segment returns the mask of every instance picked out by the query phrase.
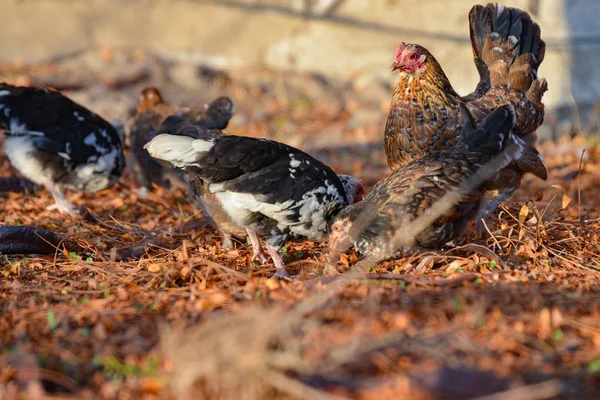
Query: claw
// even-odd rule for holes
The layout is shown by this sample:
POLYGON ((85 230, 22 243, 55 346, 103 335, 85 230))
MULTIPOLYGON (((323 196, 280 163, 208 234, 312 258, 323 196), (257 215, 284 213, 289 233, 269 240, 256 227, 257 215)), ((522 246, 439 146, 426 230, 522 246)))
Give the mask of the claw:
POLYGON ((270 277, 270 278, 278 280, 283 280, 290 281, 296 279, 300 275, 290 275, 285 269, 281 270, 278 269, 275 274, 270 277))
POLYGON ((500 194, 486 205, 477 216, 476 225, 476 229, 479 236, 483 235, 484 221, 486 224, 491 214, 496 210, 499 205, 512 196, 515 192, 517 188, 504 188, 500 194))
POLYGON ((222 249, 232 249, 234 248, 232 240, 230 236, 224 233, 223 232, 223 236, 222 249))
POLYGON ((253 253, 252 260, 254 261, 258 260, 261 264, 264 264, 268 262, 268 259, 262 248, 259 250, 254 249, 254 255, 253 253))
POLYGON ((253 253, 252 260, 259 260, 261 264, 267 263, 268 259, 266 255, 263 250, 256 232, 250 229, 246 229, 248 236, 250 239, 254 254, 253 253))
POLYGON ((276 273, 273 277, 277 277, 290 280, 295 278, 298 276, 290 276, 288 272, 286 271, 284 262, 278 248, 274 248, 270 246, 267 246, 268 251, 273 261, 276 268, 276 273))
POLYGON ((61 213, 71 215, 80 215, 80 213, 78 209, 72 204, 67 201, 65 203, 61 202, 57 202, 51 205, 46 207, 46 209, 50 211, 54 211, 55 210, 60 212, 61 213))
POLYGON ((55 204, 47 207, 48 210, 56 210, 60 212, 65 214, 76 215, 80 214, 76 207, 66 199, 56 183, 47 178, 43 178, 41 183, 51 194, 55 200, 55 204))

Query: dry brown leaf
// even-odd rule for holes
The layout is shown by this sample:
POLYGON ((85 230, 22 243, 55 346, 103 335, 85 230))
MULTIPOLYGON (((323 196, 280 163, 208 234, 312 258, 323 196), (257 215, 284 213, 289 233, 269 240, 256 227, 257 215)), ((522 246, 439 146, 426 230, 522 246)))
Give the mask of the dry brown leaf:
POLYGON ((551 311, 547 308, 543 308, 540 312, 538 316, 538 338, 542 340, 547 339, 550 335, 552 331, 551 318, 551 311))
POLYGON ((552 187, 562 191, 563 195, 562 194, 561 207, 562 209, 566 209, 572 200, 569 196, 567 196, 565 188, 563 186, 556 184, 551 185, 551 187, 552 187))
POLYGON ((116 289, 117 297, 120 299, 118 300, 126 301, 128 298, 128 294, 126 289, 121 286, 118 286, 116 289))
POLYGON ((525 221, 529 213, 529 209, 527 205, 524 205, 520 208, 519 213, 519 217, 518 219, 520 224, 523 224, 525 221))
POLYGON ((148 264, 147 268, 149 272, 154 272, 152 273, 158 272, 162 270, 162 264, 156 263, 150 263, 152 264, 148 264))

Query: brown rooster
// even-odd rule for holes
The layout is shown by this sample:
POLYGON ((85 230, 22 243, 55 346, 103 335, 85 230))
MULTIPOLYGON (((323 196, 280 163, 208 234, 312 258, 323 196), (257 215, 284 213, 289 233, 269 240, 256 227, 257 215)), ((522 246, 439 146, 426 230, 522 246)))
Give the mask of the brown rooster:
POLYGON ((424 157, 395 170, 376 184, 363 201, 349 206, 340 212, 330 224, 330 246, 333 252, 343 251, 352 243, 361 254, 373 257, 378 260, 405 255, 419 248, 437 249, 458 236, 479 211, 485 192, 485 182, 489 179, 496 179, 498 172, 513 160, 522 156, 525 149, 520 138, 510 132, 515 120, 515 114, 512 105, 505 105, 490 113, 475 129, 475 124, 465 106, 461 107, 465 129, 457 143, 451 147, 424 157), (439 200, 445 197, 450 193, 456 194, 454 201, 450 202, 447 209, 436 215, 433 209, 439 200), (419 217, 431 218, 431 222, 416 228, 413 223, 419 217), (488 165, 488 172, 482 172, 484 163, 488 165), (478 181, 465 183, 471 176, 478 181))
POLYGON ((485 6, 475 5, 469 13, 470 33, 475 62, 480 75, 480 81, 475 91, 464 98, 456 93, 438 62, 429 51, 419 45, 400 43, 391 70, 399 70, 399 79, 393 95, 384 133, 385 150, 390 168, 395 169, 435 152, 449 148, 458 140, 462 130, 459 118, 459 105, 465 104, 478 122, 499 106, 512 103, 516 116, 514 131, 524 141, 525 151, 521 157, 510 164, 487 189, 500 191, 500 195, 485 208, 482 214, 488 214, 516 191, 524 173, 531 173, 543 180, 547 179, 547 172, 541 156, 535 147, 536 136, 532 133, 543 123, 544 109, 541 99, 548 86, 544 79, 537 79, 537 69, 543 60, 545 52, 545 43, 540 37, 540 28, 526 12, 498 4, 489 4, 485 6))

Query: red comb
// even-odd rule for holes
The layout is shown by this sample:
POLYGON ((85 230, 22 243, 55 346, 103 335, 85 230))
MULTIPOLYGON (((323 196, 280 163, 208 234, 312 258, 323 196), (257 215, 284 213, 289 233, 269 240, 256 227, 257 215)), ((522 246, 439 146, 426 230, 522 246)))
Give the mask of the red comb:
POLYGON ((397 51, 396 49, 395 59, 398 60, 404 49, 406 45, 404 42, 401 42, 398 46, 397 51))

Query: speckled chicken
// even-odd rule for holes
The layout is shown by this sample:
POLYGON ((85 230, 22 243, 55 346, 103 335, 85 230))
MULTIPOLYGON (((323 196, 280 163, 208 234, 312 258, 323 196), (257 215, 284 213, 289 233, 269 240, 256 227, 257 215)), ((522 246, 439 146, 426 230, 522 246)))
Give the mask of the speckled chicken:
MULTIPOLYGON (((208 189, 209 183, 202 179, 200 175, 192 171, 185 172, 177 169, 186 175, 187 189, 188 196, 193 202, 196 208, 203 210, 204 216, 210 219, 223 237, 222 248, 227 249, 233 249, 234 247, 232 238, 245 239, 247 236, 246 230, 234 223, 222 207, 215 194, 208 189)), ((186 124, 186 119, 174 115, 167 118, 163 123, 157 132, 157 134, 165 133, 183 135, 198 138, 199 132, 207 133, 204 130, 194 125, 186 124)), ((211 130, 209 135, 219 136, 223 133, 218 130, 211 130)), ((157 160, 168 164, 172 167, 167 161, 157 160)))
POLYGON ((479 168, 493 159, 496 168, 491 170, 490 180, 494 180, 499 170, 521 155, 525 149, 523 141, 516 135, 510 133, 514 123, 515 113, 510 105, 506 105, 489 114, 475 129, 475 124, 466 108, 461 106, 465 129, 457 143, 448 149, 431 154, 395 170, 375 185, 364 200, 343 209, 331 223, 330 246, 334 252, 343 251, 351 244, 361 253, 380 260, 396 256, 401 256, 420 248, 432 249, 439 248, 459 235, 478 212, 483 201, 487 180, 478 182, 467 190, 459 186, 478 171, 478 178, 485 179, 479 168), (417 231, 404 242, 397 239, 402 235, 408 235, 410 223, 419 217, 431 213, 431 206, 450 192, 455 191, 461 189, 453 206, 421 231, 417 231))
POLYGON ((62 189, 71 188, 87 192, 95 192, 108 188, 117 182, 125 165, 122 139, 115 128, 107 121, 58 92, 53 90, 31 87, 20 87, 0 83, 0 127, 6 135, 4 150, 14 168, 31 181, 46 188, 53 196, 55 204, 49 208, 76 215, 78 210, 63 196, 62 189))
POLYGON ((297 239, 322 240, 327 237, 327 221, 345 206, 361 198, 363 183, 354 177, 338 175, 327 166, 305 153, 290 146, 270 140, 247 137, 225 135, 183 122, 178 127, 176 134, 159 134, 147 144, 146 148, 153 157, 171 162, 175 167, 182 168, 206 183, 200 187, 202 191, 208 193, 216 199, 220 208, 225 211, 234 224, 247 230, 256 257, 264 263, 266 259, 259 241, 259 236, 264 238, 278 275, 288 276, 279 250, 289 241, 297 239), (198 139, 187 135, 193 131, 198 139))
POLYGON ((147 190, 151 190, 153 183, 169 189, 172 185, 184 187, 186 184, 180 171, 174 169, 168 164, 150 157, 144 147, 154 136, 163 122, 168 116, 175 115, 183 117, 189 122, 213 129, 225 129, 234 112, 233 102, 228 97, 220 97, 204 107, 196 108, 189 108, 168 104, 164 99, 158 89, 149 86, 141 91, 136 109, 136 115, 130 127, 129 142, 132 159, 129 166, 135 169, 135 174, 138 178, 141 185, 147 190))
POLYGON ((469 15, 471 41, 476 65, 480 75, 480 81, 474 93, 463 97, 456 93, 438 62, 429 51, 420 45, 400 43, 391 70, 399 70, 399 76, 390 107, 384 134, 385 149, 390 168, 395 169, 406 165, 412 161, 452 146, 458 139, 461 133, 459 104, 465 104, 473 115, 476 121, 480 121, 491 112, 503 104, 513 104, 516 116, 514 132, 523 138, 526 149, 521 158, 510 164, 490 188, 500 191, 500 196, 490 203, 485 212, 491 212, 501 202, 510 197, 518 188, 523 174, 530 173, 543 180, 547 179, 547 172, 541 156, 535 147, 535 130, 543 123, 544 107, 541 98, 547 87, 546 80, 537 78, 537 69, 544 58, 545 44, 540 35, 540 28, 526 12, 498 4, 489 4, 485 6, 475 5, 469 15))

